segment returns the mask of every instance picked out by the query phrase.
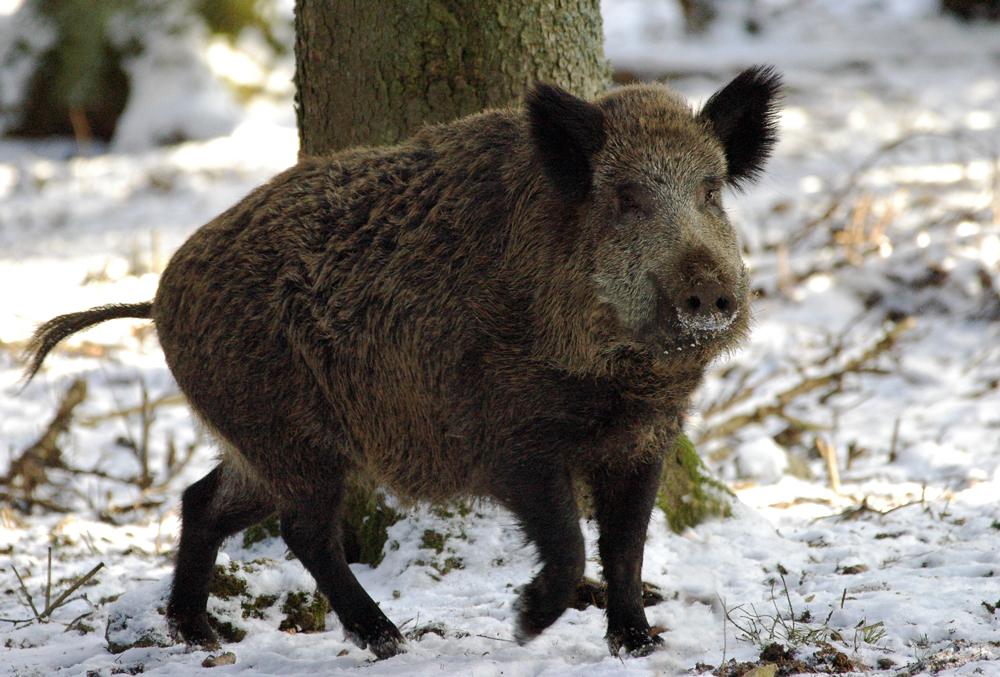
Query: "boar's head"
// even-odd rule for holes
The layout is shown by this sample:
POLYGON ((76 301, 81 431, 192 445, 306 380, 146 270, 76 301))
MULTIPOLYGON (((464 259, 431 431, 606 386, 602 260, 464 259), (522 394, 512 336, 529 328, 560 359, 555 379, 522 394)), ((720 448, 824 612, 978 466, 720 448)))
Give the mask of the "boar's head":
POLYGON ((587 249, 597 301, 610 307, 622 331, 667 359, 706 362, 733 346, 747 334, 750 320, 749 280, 736 234, 721 201, 724 187, 740 189, 759 175, 775 143, 780 77, 769 68, 749 68, 709 99, 696 115, 681 97, 660 85, 638 85, 619 88, 590 104, 554 86, 538 85, 528 97, 527 105, 533 141, 547 177, 561 196, 578 209, 579 239, 587 249))

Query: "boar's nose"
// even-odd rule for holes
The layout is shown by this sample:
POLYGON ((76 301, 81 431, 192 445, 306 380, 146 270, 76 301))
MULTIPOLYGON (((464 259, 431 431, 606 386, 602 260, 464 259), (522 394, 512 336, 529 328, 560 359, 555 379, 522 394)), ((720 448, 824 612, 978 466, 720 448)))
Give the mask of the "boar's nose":
POLYGON ((713 332, 725 329, 732 323, 736 316, 738 308, 734 294, 726 289, 723 285, 714 280, 704 280, 684 287, 675 299, 679 322, 685 327, 692 330, 713 332))

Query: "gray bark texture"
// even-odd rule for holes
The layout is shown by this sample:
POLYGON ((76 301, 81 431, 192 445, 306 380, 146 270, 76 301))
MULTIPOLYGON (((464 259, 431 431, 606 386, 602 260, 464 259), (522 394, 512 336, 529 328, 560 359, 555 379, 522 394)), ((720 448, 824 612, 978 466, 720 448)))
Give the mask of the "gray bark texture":
POLYGON ((592 97, 610 86, 611 68, 603 56, 603 38, 599 0, 298 0, 296 7, 296 62, 297 110, 301 156, 319 155, 357 145, 371 146, 397 143, 425 126, 516 102, 531 82, 545 81, 560 85, 578 96, 592 97))

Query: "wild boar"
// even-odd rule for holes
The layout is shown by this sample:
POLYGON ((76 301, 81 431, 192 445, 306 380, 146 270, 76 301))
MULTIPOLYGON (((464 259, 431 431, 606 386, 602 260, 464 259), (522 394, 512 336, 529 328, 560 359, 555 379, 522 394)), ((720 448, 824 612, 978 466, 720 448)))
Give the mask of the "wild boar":
POLYGON ((315 578, 350 639, 382 659, 403 651, 403 636, 359 584, 346 563, 340 538, 346 478, 366 477, 408 500, 439 501, 459 494, 492 498, 513 512, 544 566, 519 597, 515 636, 521 644, 537 636, 564 613, 584 572, 585 553, 573 483, 581 480, 591 489, 607 596, 607 642, 612 652, 646 653, 662 642, 647 623, 640 592, 644 542, 666 451, 671 448, 707 365, 747 335, 750 317, 749 284, 737 237, 722 205, 723 188, 743 186, 758 176, 776 140, 781 77, 768 67, 753 67, 713 95, 698 113, 663 85, 622 86, 589 103, 547 83, 532 87, 521 108, 495 110, 426 129, 399 146, 353 150, 303 160, 197 231, 170 259, 153 302, 106 306, 55 318, 40 327, 33 338, 29 379, 55 344, 73 332, 114 317, 152 318, 169 367, 194 411, 221 443, 219 465, 183 493, 181 533, 167 617, 185 641, 212 647, 218 642, 206 619, 206 604, 218 549, 225 538, 278 510, 284 542, 315 578))

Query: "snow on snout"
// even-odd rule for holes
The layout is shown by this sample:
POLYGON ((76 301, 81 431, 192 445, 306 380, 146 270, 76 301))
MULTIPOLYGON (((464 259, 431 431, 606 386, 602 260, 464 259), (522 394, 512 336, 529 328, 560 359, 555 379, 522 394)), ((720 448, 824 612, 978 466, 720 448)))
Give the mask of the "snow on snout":
POLYGON ((733 322, 736 316, 735 313, 726 314, 720 313, 697 314, 695 315, 683 313, 681 309, 677 309, 678 320, 683 328, 693 331, 710 333, 722 331, 728 328, 733 322))

